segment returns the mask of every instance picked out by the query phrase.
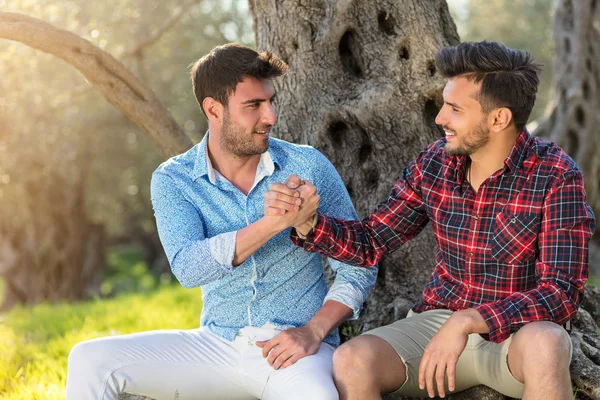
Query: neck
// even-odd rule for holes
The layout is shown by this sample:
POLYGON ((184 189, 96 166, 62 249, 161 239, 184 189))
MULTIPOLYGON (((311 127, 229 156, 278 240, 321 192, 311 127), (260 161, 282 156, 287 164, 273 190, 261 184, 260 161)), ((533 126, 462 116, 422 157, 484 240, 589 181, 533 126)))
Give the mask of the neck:
POLYGON ((469 174, 472 181, 471 184, 478 187, 481 182, 488 178, 503 167, 505 159, 507 158, 511 151, 518 136, 518 133, 510 132, 505 132, 505 135, 493 135, 488 144, 469 156, 471 161, 469 169, 469 174))
POLYGON ((211 162, 213 168, 216 170, 230 182, 247 195, 253 184, 256 172, 261 156, 258 154, 250 156, 242 157, 232 154, 221 147, 218 134, 211 134, 210 131, 207 143, 207 154, 211 162))

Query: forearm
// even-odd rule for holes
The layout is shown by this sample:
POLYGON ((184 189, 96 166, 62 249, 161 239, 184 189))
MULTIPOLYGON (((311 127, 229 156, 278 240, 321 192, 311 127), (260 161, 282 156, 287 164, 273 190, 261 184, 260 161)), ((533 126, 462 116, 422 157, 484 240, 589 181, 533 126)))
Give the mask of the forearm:
POLYGON ((482 334, 489 334, 489 329, 486 322, 482 316, 477 310, 473 308, 462 310, 455 312, 452 316, 453 321, 459 328, 463 332, 467 334, 471 334, 475 333, 482 334))
POLYGON ((284 229, 281 224, 277 224, 274 217, 266 216, 251 224, 244 228, 237 231, 236 240, 235 252, 232 263, 234 267, 241 264, 249 257, 272 238, 284 229))
POLYGON ((306 325, 306 327, 312 330, 315 334, 322 341, 352 314, 352 309, 342 303, 332 300, 327 300, 320 309, 306 325))
MULTIPOLYGON (((389 248, 378 243, 377 237, 369 227, 369 221, 343 220, 320 214, 317 218, 315 229, 310 232, 306 239, 300 237, 297 230, 292 230, 292 242, 310 252, 318 252, 336 260, 356 266, 372 266, 378 263, 381 258, 389 252, 389 248)), ((390 241, 392 247, 397 247, 396 241, 390 241)))

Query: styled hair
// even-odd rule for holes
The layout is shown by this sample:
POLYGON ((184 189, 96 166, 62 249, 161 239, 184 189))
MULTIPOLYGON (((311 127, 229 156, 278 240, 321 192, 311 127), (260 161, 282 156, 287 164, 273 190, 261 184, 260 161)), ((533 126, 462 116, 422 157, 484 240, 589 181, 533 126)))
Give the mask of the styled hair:
POLYGON ((533 57, 527 52, 511 49, 500 43, 491 41, 465 42, 453 47, 442 48, 436 55, 436 65, 441 74, 446 78, 463 77, 475 83, 481 83, 481 88, 476 99, 481 105, 483 112, 487 113, 495 108, 504 107, 510 109, 516 129, 520 132, 525 127, 534 106, 542 65, 534 61, 533 57))
POLYGON ((202 106, 203 100, 207 97, 211 97, 227 107, 229 96, 235 92, 236 85, 244 79, 249 77, 261 80, 277 78, 287 72, 287 64, 276 55, 268 51, 258 52, 246 46, 232 43, 215 47, 207 54, 193 64, 191 70, 191 78, 195 97, 202 111, 206 117, 206 113, 202 106))

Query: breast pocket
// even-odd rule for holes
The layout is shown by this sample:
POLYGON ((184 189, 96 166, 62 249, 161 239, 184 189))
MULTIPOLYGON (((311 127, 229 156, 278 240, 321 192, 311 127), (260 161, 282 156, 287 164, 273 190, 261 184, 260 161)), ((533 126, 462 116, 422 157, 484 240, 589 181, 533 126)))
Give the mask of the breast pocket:
POLYGON ((521 264, 536 256, 537 252, 537 234, 539 227, 538 223, 539 217, 535 214, 521 213, 513 214, 499 213, 496 218, 492 239, 492 256, 500 262, 510 264, 521 264))

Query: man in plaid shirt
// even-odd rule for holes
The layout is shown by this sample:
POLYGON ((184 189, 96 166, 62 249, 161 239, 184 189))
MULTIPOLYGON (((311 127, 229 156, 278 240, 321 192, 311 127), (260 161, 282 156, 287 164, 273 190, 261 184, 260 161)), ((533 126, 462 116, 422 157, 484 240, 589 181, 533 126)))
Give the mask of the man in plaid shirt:
MULTIPOLYGON (((368 332, 342 345, 334 354, 334 376, 341 399, 379 399, 381 393, 394 392, 407 396, 441 396, 482 384, 511 397, 534 399, 564 399, 572 397, 569 369, 572 346, 564 327, 574 316, 581 301, 588 272, 588 244, 595 227, 594 215, 586 200, 582 173, 574 161, 558 146, 530 136, 525 127, 535 101, 540 69, 528 53, 510 49, 498 43, 485 41, 441 49, 436 58, 437 68, 448 80, 443 93, 444 103, 435 121, 445 130, 445 137, 429 146, 404 170, 388 199, 363 221, 345 221, 318 214, 292 231, 292 241, 309 251, 316 251, 344 262, 369 267, 419 233, 430 221, 436 238, 436 265, 420 299, 405 319, 368 332)), ((294 190, 276 184, 265 196, 265 212, 271 216, 293 211, 294 190)), ((301 184, 290 179, 289 187, 301 184)))

